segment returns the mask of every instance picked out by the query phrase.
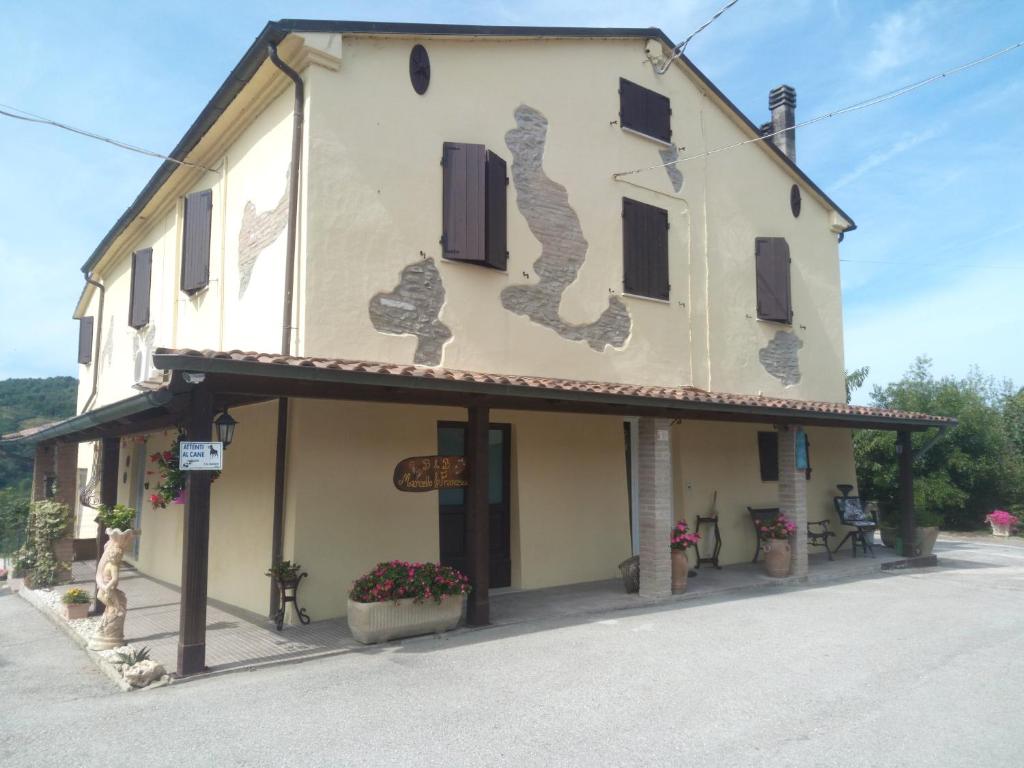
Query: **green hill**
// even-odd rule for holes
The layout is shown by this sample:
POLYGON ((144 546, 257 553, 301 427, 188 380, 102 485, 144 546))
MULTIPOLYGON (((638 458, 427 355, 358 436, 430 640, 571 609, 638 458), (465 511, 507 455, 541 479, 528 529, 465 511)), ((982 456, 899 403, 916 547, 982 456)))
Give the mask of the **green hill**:
MULTIPOLYGON (((0 381, 0 434, 5 434, 74 415, 76 410, 77 380, 71 377, 12 379, 0 381)), ((33 448, 29 446, 0 447, 0 489, 11 488, 20 493, 27 493, 31 483, 33 448)))

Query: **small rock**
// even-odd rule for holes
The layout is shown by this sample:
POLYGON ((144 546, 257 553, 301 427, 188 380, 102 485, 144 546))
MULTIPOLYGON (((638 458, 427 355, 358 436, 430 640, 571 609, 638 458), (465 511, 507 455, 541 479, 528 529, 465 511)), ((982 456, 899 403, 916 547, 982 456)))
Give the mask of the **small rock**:
POLYGON ((150 660, 144 660, 124 670, 123 675, 126 681, 135 688, 143 687, 158 679, 162 678, 166 673, 165 668, 157 662, 150 660))

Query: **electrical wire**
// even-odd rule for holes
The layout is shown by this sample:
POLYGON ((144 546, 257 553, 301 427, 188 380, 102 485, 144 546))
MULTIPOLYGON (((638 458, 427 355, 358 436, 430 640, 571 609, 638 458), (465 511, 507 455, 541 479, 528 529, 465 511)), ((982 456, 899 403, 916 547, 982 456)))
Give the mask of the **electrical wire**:
POLYGON ((661 169, 687 161, 706 157, 746 145, 768 140, 780 134, 817 123, 830 118, 876 105, 906 94, 939 80, 987 62, 1024 46, 1023 40, 995 52, 956 67, 931 76, 925 79, 830 112, 822 114, 793 126, 721 147, 700 154, 683 157, 665 163, 623 172, 613 173, 612 177, 616 179, 621 177, 649 171, 661 169))
POLYGON ((738 0, 731 0, 718 11, 706 22, 673 49, 669 58, 660 69, 656 70, 657 75, 664 75, 673 61, 681 56, 689 42, 698 34, 708 27, 726 11, 738 2, 738 0))
POLYGON ((147 156, 173 162, 180 165, 198 168, 210 172, 216 171, 200 164, 178 159, 89 131, 82 129, 48 118, 44 117, 4 104, 0 104, 0 115, 27 122, 52 126, 86 137, 107 143, 120 148, 147 156))

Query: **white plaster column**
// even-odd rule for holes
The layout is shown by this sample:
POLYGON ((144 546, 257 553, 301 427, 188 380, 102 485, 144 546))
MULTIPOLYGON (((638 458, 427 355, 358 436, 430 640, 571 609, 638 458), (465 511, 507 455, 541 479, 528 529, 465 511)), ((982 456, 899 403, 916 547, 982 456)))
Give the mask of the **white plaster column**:
POLYGON ((669 419, 640 418, 638 430, 638 491, 640 555, 640 596, 651 598, 671 596, 671 569, 670 540, 673 510, 672 499, 672 478, 671 423, 669 419))
POLYGON ((792 575, 798 577, 806 577, 808 573, 806 469, 798 469, 796 465, 797 441, 802 430, 795 426, 780 426, 778 433, 778 445, 779 481, 778 486, 780 510, 797 526, 791 543, 792 575))

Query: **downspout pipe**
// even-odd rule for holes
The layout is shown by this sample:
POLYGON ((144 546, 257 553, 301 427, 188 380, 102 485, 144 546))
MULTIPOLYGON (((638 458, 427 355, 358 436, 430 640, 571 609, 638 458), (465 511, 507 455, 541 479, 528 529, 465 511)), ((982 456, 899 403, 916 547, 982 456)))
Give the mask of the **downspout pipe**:
MULTIPOLYGON (((292 80, 294 84, 293 129, 289 174, 288 209, 281 351, 287 357, 292 351, 291 346, 294 280, 298 218, 298 200, 304 126, 304 83, 300 75, 279 57, 276 43, 270 42, 267 47, 269 58, 274 65, 292 80)), ((271 564, 278 564, 283 558, 283 545, 287 468, 288 398, 278 398, 271 554, 271 564)), ((268 615, 274 617, 279 608, 283 608, 276 585, 271 583, 268 615)))
POLYGON ((293 288, 296 253, 299 184, 299 173, 301 165, 304 124, 304 83, 300 75, 279 57, 276 43, 270 42, 267 47, 269 57, 272 63, 294 82, 293 130, 289 174, 289 200, 286 241, 286 255, 284 291, 282 340, 282 355, 291 355, 291 343, 293 300, 293 288))
POLYGON ((92 387, 90 395, 82 409, 82 413, 87 412, 97 397, 98 385, 99 352, 102 335, 105 288, 101 283, 95 280, 91 272, 85 275, 86 283, 96 288, 99 292, 98 316, 95 325, 94 354, 92 362, 92 387))

